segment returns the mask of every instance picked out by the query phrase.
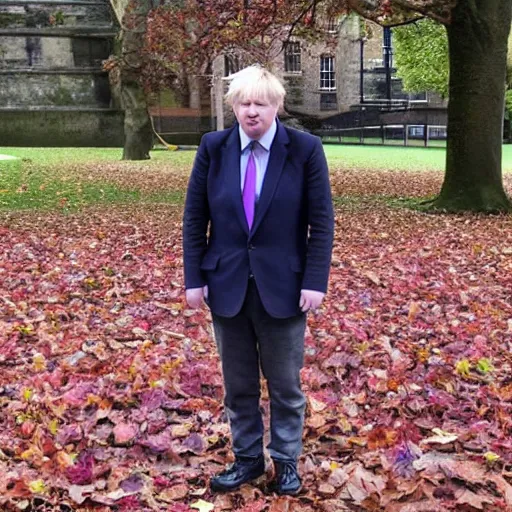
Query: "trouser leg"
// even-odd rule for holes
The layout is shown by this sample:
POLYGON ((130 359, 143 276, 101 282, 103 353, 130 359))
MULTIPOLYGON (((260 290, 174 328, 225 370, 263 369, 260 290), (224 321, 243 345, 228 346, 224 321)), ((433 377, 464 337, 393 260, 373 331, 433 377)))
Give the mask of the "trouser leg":
POLYGON ((263 452, 263 424, 259 405, 260 393, 259 356, 256 337, 251 320, 246 316, 244 308, 237 316, 230 318, 213 315, 213 323, 216 341, 222 365, 225 393, 224 403, 231 429, 233 450, 235 455, 239 457, 259 457, 263 452))
POLYGON ((270 401, 271 418, 270 422, 271 438, 268 448, 272 458, 278 460, 296 460, 302 450, 302 440, 305 405, 305 398, 301 388, 300 372, 304 362, 304 338, 306 322, 306 315, 302 314, 284 319, 277 319, 266 314, 256 289, 252 307, 254 324, 259 350, 261 368, 268 385, 270 401))

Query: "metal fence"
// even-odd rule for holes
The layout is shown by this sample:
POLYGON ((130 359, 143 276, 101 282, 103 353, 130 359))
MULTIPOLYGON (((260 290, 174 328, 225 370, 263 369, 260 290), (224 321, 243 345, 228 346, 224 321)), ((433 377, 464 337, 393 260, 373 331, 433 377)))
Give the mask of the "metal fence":
POLYGON ((447 134, 446 126, 442 125, 398 124, 391 124, 387 125, 381 124, 381 125, 347 128, 341 128, 316 131, 316 135, 320 136, 323 143, 342 144, 359 144, 416 146, 431 147, 445 147, 447 134))

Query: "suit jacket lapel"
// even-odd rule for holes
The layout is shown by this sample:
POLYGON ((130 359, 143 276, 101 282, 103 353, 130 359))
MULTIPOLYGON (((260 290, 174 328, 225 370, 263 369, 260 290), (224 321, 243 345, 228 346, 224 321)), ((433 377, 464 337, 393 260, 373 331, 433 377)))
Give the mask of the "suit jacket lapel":
POLYGON ((245 232, 250 233, 245 215, 241 190, 241 184, 240 161, 241 154, 240 139, 238 128, 238 124, 235 124, 222 149, 222 171, 226 176, 226 183, 235 206, 237 216, 245 232))
POLYGON ((256 209, 254 223, 251 232, 254 233, 257 229, 268 209, 280 178, 288 154, 288 150, 287 146, 289 142, 289 138, 283 125, 278 120, 277 125, 277 131, 271 147, 268 163, 258 204, 256 209))

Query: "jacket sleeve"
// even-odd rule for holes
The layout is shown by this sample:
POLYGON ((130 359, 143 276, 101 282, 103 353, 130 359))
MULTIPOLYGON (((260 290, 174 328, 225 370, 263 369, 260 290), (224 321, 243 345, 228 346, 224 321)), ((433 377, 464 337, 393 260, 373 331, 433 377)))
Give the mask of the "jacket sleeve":
POLYGON ((188 186, 186 197, 183 224, 183 252, 185 283, 185 288, 199 288, 206 284, 200 268, 201 261, 207 246, 207 231, 210 217, 207 194, 207 179, 210 162, 210 157, 207 146, 207 137, 203 136, 194 163, 188 186))
POLYGON ((306 165, 307 179, 307 201, 309 232, 305 270, 301 289, 307 289, 326 292, 328 283, 334 234, 334 216, 328 167, 326 159, 320 139, 315 137, 313 149, 306 165))

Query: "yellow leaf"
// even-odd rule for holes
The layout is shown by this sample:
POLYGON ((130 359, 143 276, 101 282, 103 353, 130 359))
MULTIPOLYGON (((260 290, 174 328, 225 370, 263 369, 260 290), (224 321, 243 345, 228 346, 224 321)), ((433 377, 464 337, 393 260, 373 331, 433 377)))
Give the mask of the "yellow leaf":
POLYGON ((359 437, 351 437, 347 439, 347 441, 348 443, 363 447, 366 446, 367 442, 366 439, 359 437))
POLYGON ((180 366, 182 362, 182 361, 181 357, 177 359, 164 363, 161 367, 163 373, 168 374, 172 372, 180 366))
POLYGON ((334 462, 336 461, 331 461, 330 466, 331 471, 333 471, 339 467, 338 463, 334 462))
POLYGON ((34 330, 33 326, 29 325, 25 325, 27 326, 18 326, 17 329, 22 335, 29 335, 33 333, 34 331, 34 330))
POLYGON ((50 421, 48 427, 49 430, 52 435, 56 435, 58 431, 59 425, 59 423, 57 419, 54 419, 50 421))
POLYGON ((468 377, 470 373, 471 366, 468 360, 464 359, 457 362, 455 367, 456 373, 464 377, 468 377))
POLYGON ((30 388, 24 388, 22 394, 23 397, 25 401, 30 401, 33 396, 33 390, 30 388))
POLYGON ((43 354, 38 353, 33 356, 33 363, 35 371, 42 371, 46 369, 46 359, 43 354))
POLYGON ((212 435, 207 438, 207 442, 211 445, 213 445, 217 444, 219 440, 219 436, 217 435, 212 435))
POLYGON ((199 510, 199 512, 210 512, 214 510, 214 504, 203 500, 198 500, 198 501, 190 505, 190 507, 199 510))
POLYGON ((29 483, 29 487, 32 493, 37 494, 41 494, 46 492, 47 490, 46 486, 43 480, 36 480, 29 483))
POLYGON ((35 457, 38 457, 42 455, 42 452, 35 446, 31 446, 31 447, 21 453, 21 458, 25 460, 27 460, 31 459, 35 457))
POLYGON ((76 454, 69 454, 63 451, 59 451, 56 455, 56 461, 60 468, 66 468, 72 466, 76 457, 76 454))
POLYGON ((18 415, 17 415, 15 420, 17 425, 20 425, 24 423, 28 417, 28 416, 22 413, 18 415))
POLYGON ((498 454, 489 451, 484 454, 484 457, 487 463, 492 464, 499 460, 501 458, 498 454))

